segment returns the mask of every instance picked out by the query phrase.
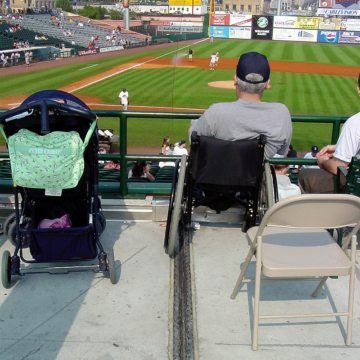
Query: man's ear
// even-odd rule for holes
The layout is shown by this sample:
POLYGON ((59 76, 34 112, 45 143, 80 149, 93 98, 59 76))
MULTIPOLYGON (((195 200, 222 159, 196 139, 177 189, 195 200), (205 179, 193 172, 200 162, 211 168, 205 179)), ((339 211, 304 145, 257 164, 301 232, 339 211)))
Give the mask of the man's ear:
POLYGON ((271 87, 270 79, 269 79, 266 84, 266 89, 270 89, 271 87))
POLYGON ((357 91, 360 96, 360 86, 357 86, 357 91))
POLYGON ((235 73, 234 78, 234 86, 238 85, 237 84, 237 77, 235 73))

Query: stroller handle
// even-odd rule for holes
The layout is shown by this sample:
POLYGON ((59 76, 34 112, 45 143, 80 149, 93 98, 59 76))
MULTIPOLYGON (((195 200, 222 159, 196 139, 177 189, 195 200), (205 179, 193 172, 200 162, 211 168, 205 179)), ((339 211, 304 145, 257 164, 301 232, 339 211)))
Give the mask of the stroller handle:
POLYGON ((41 133, 46 134, 50 132, 49 125, 49 107, 53 110, 59 111, 81 116, 91 121, 95 121, 97 117, 96 114, 89 110, 82 108, 60 103, 57 101, 47 99, 45 100, 39 100, 30 102, 24 105, 20 105, 18 108, 10 110, 0 114, 0 124, 2 124, 25 117, 29 115, 37 108, 39 108, 41 115, 41 133))

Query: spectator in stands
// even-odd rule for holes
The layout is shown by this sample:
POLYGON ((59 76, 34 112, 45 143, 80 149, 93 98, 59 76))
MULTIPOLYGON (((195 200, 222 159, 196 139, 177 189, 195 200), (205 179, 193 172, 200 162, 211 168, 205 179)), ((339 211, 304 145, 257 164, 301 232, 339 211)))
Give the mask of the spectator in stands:
MULTIPOLYGON (((334 192, 334 177, 337 173, 337 167, 342 166, 347 167, 351 161, 352 157, 360 155, 360 111, 358 113, 350 117, 343 126, 338 140, 336 145, 328 145, 321 149, 316 155, 318 164, 321 169, 305 169, 300 171, 299 178, 299 184, 303 192, 308 193, 330 193, 334 192)), ((359 73, 357 84, 357 91, 360 96, 360 75, 359 73)))
POLYGON ((164 155, 169 155, 170 149, 170 138, 171 137, 167 136, 165 137, 164 137, 161 148, 161 154, 164 155))
POLYGON ((289 145, 289 150, 287 154, 287 157, 290 158, 297 158, 297 151, 294 149, 293 148, 292 144, 289 145))
POLYGON ((267 58, 262 54, 255 52, 250 52, 241 55, 237 65, 234 81, 237 99, 235 102, 223 103, 215 104, 208 108, 198 120, 193 120, 190 131, 195 131, 200 135, 213 136, 220 139, 227 140, 252 139, 256 138, 262 134, 266 136, 265 157, 268 159, 272 158, 277 152, 280 155, 286 155, 288 151, 292 134, 291 116, 286 106, 280 103, 261 102, 263 92, 270 87, 270 67, 267 58))
MULTIPOLYGON (((307 153, 304 155, 304 159, 314 159, 318 158, 316 156, 319 151, 318 146, 314 145, 311 147, 311 151, 307 153)), ((303 165, 302 168, 318 168, 318 166, 316 165, 303 165)))
POLYGON ((155 177, 151 174, 150 169, 151 168, 149 163, 147 163, 144 161, 137 161, 134 166, 129 172, 128 177, 131 178, 145 178, 149 180, 150 181, 154 181, 155 179, 155 177))
MULTIPOLYGON (((277 184, 279 199, 280 200, 284 199, 291 196, 300 195, 301 193, 300 187, 295 184, 292 184, 288 175, 288 171, 289 167, 287 165, 279 164, 278 164, 274 166, 276 175, 277 184)), ((284 158, 284 156, 282 155, 275 154, 274 158, 284 158)))
MULTIPOLYGON (((287 154, 287 157, 290 158, 297 158, 297 152, 293 147, 291 143, 289 146, 289 150, 287 154)), ((298 172, 299 165, 289 165, 289 170, 290 168, 293 173, 298 172)))
POLYGON ((185 149, 186 141, 184 140, 180 140, 178 144, 175 144, 174 151, 173 149, 172 155, 188 155, 188 152, 186 148, 185 149))

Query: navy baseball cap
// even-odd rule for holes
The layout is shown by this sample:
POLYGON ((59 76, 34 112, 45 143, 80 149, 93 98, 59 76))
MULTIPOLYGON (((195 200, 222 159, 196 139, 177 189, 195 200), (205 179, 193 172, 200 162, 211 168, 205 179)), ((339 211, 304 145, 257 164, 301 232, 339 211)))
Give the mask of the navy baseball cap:
POLYGON ((270 72, 270 68, 269 63, 265 55, 255 52, 247 52, 249 53, 242 54, 239 59, 237 66, 236 73, 237 77, 241 80, 249 83, 256 84, 263 83, 269 80, 270 72), (256 75, 254 79, 250 80, 249 74, 254 74, 256 75))
POLYGON ((317 153, 319 151, 318 146, 312 146, 311 150, 313 153, 317 153))

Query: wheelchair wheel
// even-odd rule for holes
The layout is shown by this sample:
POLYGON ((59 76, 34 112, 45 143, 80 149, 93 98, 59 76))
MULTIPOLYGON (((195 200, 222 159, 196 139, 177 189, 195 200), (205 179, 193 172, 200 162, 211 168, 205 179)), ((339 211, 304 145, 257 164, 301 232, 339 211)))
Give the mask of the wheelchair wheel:
POLYGON ((265 162, 264 167, 264 173, 263 175, 259 193, 258 210, 258 218, 260 222, 269 208, 274 205, 277 200, 278 202, 277 195, 276 176, 268 162, 265 162))
POLYGON ((178 235, 179 223, 181 218, 181 214, 183 198, 183 193, 186 170, 186 155, 183 155, 180 162, 176 163, 174 176, 170 198, 165 235, 164 247, 166 252, 170 257, 174 257, 176 251, 179 247, 179 233, 178 235))

